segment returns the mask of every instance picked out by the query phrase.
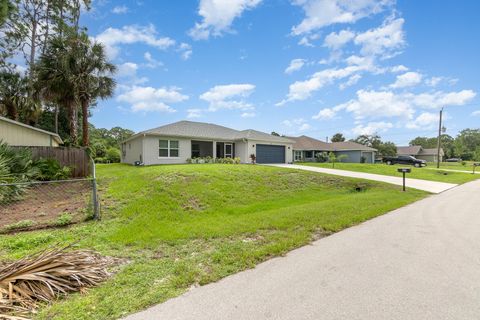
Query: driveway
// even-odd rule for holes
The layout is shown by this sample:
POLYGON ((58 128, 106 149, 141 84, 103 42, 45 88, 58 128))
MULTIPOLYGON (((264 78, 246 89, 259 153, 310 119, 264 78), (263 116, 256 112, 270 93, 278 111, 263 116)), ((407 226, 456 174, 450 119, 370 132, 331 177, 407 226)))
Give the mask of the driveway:
POLYGON ((212 284, 193 289, 181 296, 126 318, 130 320, 141 319, 197 320, 298 319, 342 319, 397 320, 412 319, 437 320, 480 319, 480 203, 480 179, 427 198, 356 226, 337 233, 291 252, 284 257, 272 259, 259 265, 254 269, 239 273, 212 284))
MULTIPOLYGON (((366 173, 343 170, 315 167, 291 164, 268 164, 272 166, 303 170, 341 176, 378 181, 398 185, 403 185, 403 178, 399 177, 389 176, 377 174, 366 173)), ((413 188, 433 193, 439 193, 457 186, 456 184, 415 179, 407 178, 406 181, 407 188, 413 188)))

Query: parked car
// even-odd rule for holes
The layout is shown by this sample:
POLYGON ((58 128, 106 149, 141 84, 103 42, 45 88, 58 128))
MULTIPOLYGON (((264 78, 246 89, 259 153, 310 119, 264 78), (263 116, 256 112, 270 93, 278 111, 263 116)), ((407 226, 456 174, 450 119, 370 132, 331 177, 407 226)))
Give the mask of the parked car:
POLYGON ((460 162, 463 160, 460 158, 450 158, 445 160, 447 162, 460 162))
POLYGON ((388 165, 400 164, 411 165, 412 165, 416 167, 420 167, 428 165, 427 164, 426 160, 421 160, 416 158, 412 156, 399 156, 397 157, 384 157, 382 161, 388 165))

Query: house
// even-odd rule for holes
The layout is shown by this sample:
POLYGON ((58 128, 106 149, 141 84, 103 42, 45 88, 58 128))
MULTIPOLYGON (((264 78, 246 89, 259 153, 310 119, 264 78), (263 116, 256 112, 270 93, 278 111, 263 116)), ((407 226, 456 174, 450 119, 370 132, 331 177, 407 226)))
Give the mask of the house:
MULTIPOLYGON (((424 148, 421 146, 406 146, 404 147, 397 147, 397 156, 413 156, 418 159, 424 160, 428 162, 437 162, 437 148, 424 148)), ((444 153, 443 149, 441 147, 440 149, 440 162, 443 161, 444 153)))
POLYGON ((289 137, 287 138, 294 141, 293 148, 293 157, 295 161, 315 161, 317 154, 333 152, 338 156, 344 155, 346 156, 341 162, 347 162, 358 163, 362 162, 362 156, 366 163, 374 163, 375 159, 375 154, 377 150, 364 145, 349 141, 329 143, 303 135, 299 137, 289 137))
POLYGON ((188 121, 180 121, 137 133, 122 143, 121 148, 121 162, 133 164, 137 161, 146 165, 163 164, 173 164, 186 163, 189 158, 205 157, 220 158, 231 158, 238 157, 243 164, 251 162, 250 155, 255 154, 257 163, 292 163, 292 141, 288 139, 253 130, 246 130, 240 131, 214 124, 188 121))
POLYGON ((63 142, 59 135, 54 133, 30 126, 23 123, 0 116, 0 140, 12 146, 44 146, 57 147, 63 143, 63 142))

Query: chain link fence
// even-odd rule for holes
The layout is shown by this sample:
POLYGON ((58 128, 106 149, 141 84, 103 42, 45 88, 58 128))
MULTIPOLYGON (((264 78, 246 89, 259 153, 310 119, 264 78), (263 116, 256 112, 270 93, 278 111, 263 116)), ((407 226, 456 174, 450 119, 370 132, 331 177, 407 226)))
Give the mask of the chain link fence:
POLYGON ((4 233, 50 227, 60 227, 90 219, 100 219, 100 210, 95 173, 95 169, 93 164, 93 176, 88 178, 80 179, 48 181, 35 181, 15 183, 4 183, 0 184, 0 233, 4 233))

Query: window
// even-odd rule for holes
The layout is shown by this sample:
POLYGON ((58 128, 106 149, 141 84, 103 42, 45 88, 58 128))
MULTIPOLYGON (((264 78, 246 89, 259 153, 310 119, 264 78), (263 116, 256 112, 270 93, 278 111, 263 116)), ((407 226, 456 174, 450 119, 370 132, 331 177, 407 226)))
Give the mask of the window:
POLYGON ((297 161, 301 161, 302 159, 302 152, 300 151, 294 151, 294 160, 297 161))
POLYGON ((192 158, 196 158, 200 157, 200 144, 196 143, 192 143, 192 158))
POLYGON ((179 155, 179 141, 173 140, 159 140, 159 157, 178 157, 179 155))
POLYGON ((309 159, 312 158, 313 158, 313 151, 305 151, 305 158, 309 159))

